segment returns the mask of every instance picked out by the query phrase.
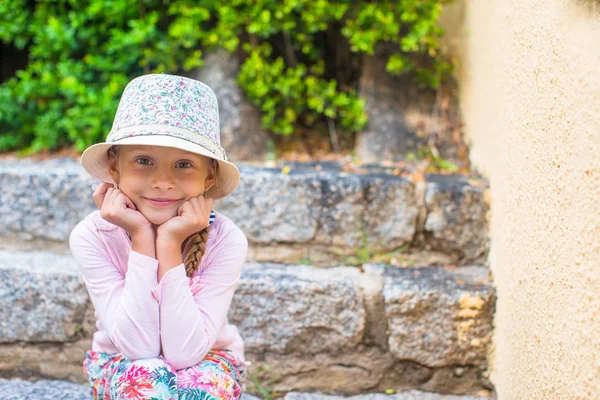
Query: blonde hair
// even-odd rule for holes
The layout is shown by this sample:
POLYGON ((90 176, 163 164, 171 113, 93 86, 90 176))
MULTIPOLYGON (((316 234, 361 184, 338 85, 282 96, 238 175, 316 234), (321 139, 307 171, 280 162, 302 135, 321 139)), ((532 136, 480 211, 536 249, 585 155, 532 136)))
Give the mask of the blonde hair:
MULTIPOLYGON (((210 225, 200 231, 195 233, 194 233, 183 241, 181 251, 183 252, 187 244, 191 245, 184 261, 187 277, 192 277, 200 265, 200 261, 206 250, 206 244, 210 228, 210 225)), ((215 178, 218 176, 219 163, 214 159, 209 157, 209 170, 213 169, 215 178)), ((215 185, 217 185, 219 181, 215 181, 215 185)))
MULTIPOLYGON (((181 247, 182 254, 187 246, 189 246, 189 250, 185 257, 184 262, 187 277, 192 277, 198 268, 200 264, 201 259, 205 252, 210 228, 210 225, 200 231, 194 233, 185 239, 181 247)), ((215 179, 218 175, 219 165, 215 159, 208 157, 209 163, 209 172, 213 171, 215 179)), ((107 151, 108 154, 117 157, 118 153, 118 146, 113 144, 107 151)), ((215 185, 218 185, 218 181, 215 181, 215 185)))

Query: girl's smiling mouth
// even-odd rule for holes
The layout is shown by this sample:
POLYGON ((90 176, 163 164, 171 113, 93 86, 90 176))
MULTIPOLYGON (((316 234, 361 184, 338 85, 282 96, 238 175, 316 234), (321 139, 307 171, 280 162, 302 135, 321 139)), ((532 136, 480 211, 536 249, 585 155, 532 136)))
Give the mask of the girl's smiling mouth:
POLYGON ((180 200, 178 199, 157 198, 153 199, 149 198, 144 198, 151 204, 157 206, 161 206, 165 207, 166 206, 170 206, 178 202, 180 200))

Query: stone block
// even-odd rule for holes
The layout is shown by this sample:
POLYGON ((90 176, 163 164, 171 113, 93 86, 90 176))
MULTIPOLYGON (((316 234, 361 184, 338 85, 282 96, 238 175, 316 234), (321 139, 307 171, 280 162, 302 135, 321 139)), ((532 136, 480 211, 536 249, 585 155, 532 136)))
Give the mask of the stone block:
POLYGON ((0 162, 0 186, 3 190, 0 194, 0 236, 7 235, 17 235, 22 239, 40 238, 61 241, 66 240, 74 226, 86 216, 97 208, 92 197, 93 191, 91 187, 93 180, 75 160, 70 158, 62 158, 40 162, 36 162, 30 159, 0 162))
POLYGON ((485 397, 470 396, 447 395, 416 390, 406 390, 394 394, 370 393, 347 397, 328 395, 321 393, 313 393, 291 392, 287 393, 283 399, 286 400, 483 400, 485 397))
POLYGON ((72 339, 76 333, 76 327, 82 324, 85 311, 88 306, 89 300, 85 285, 81 279, 76 265, 71 257, 47 252, 11 252, 0 250, 0 280, 2 284, 0 291, 0 343, 7 343, 19 341, 37 342, 54 341, 67 341, 72 339))
MULTIPOLYGON (((20 379, 0 379, 0 395, 2 399, 27 400, 54 400, 58 399, 65 400, 78 400, 91 398, 91 387, 87 384, 78 384, 66 381, 45 379, 34 381, 28 381, 20 379)), ((258 398, 247 393, 243 393, 240 400, 258 400, 258 398)))
POLYGON ((365 327, 366 315, 358 283, 359 271, 354 268, 342 267, 325 269, 305 266, 296 266, 292 268, 280 265, 247 263, 244 267, 240 284, 236 290, 229 315, 230 322, 236 325, 244 338, 246 351, 251 352, 267 351, 286 354, 291 352, 304 353, 334 352, 346 348, 354 347, 361 341, 365 327))
MULTIPOLYGON (((326 269, 304 266, 290 268, 280 265, 246 263, 241 279, 233 299, 229 314, 230 320, 236 324, 245 338, 246 348, 251 351, 262 349, 285 353, 293 351, 332 351, 356 345, 362 339, 366 317, 358 282, 359 274, 358 269, 345 267, 326 269)), ((9 343, 18 341, 33 342, 57 341, 62 342, 73 340, 79 327, 85 331, 93 327, 92 314, 88 308, 89 298, 77 265, 72 257, 43 252, 16 252, 0 251, 0 279, 6 283, 0 292, 0 343, 9 343)))
POLYGON ((240 168, 244 178, 234 193, 219 203, 220 209, 240 226, 252 243, 262 245, 273 243, 298 243, 346 249, 363 246, 363 235, 367 245, 374 248, 393 249, 410 241, 414 235, 417 207, 413 184, 403 178, 386 174, 346 174, 334 168, 319 171, 313 168, 299 166, 293 168, 289 174, 284 174, 278 169, 247 167, 240 168))
POLYGON ((20 379, 0 379, 0 392, 3 399, 36 400, 53 400, 57 399, 66 400, 78 400, 91 398, 91 387, 88 385, 83 385, 60 380, 50 380, 46 379, 35 381, 28 381, 20 379))
POLYGON ((486 366, 488 345, 492 335, 492 324, 495 301, 494 291, 487 278, 488 269, 480 267, 465 267, 449 269, 436 267, 418 268, 394 268, 378 265, 366 265, 365 270, 371 273, 381 274, 384 278, 383 292, 388 331, 388 341, 390 352, 399 360, 411 360, 430 367, 439 367, 457 365, 467 365, 486 366))
POLYGON ((449 254, 455 253, 460 264, 475 263, 482 263, 486 260, 489 247, 489 239, 488 224, 486 217, 489 207, 484 200, 487 183, 482 180, 456 175, 428 175, 425 197, 425 205, 427 209, 427 215, 424 225, 424 231, 427 235, 425 246, 429 249, 449 254))

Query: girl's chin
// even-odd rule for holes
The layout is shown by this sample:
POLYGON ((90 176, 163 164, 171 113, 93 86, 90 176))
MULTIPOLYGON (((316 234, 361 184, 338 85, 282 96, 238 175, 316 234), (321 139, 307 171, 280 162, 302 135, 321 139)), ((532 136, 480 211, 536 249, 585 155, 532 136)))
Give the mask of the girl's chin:
POLYGON ((176 211, 166 210, 162 211, 155 211, 147 211, 143 213, 148 220, 148 221, 157 226, 161 225, 176 216, 176 211))

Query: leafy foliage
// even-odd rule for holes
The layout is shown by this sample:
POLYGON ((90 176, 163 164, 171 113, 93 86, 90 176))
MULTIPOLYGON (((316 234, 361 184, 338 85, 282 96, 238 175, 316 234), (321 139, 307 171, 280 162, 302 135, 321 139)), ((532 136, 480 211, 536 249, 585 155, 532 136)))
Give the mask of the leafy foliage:
POLYGON ((342 0, 233 0, 228 2, 169 0, 12 0, 0 3, 0 41, 28 53, 29 61, 26 67, 0 86, 0 151, 22 149, 28 153, 73 143, 80 151, 104 138, 108 131, 124 86, 133 77, 152 72, 178 73, 203 66, 203 55, 220 47, 240 55, 242 60, 238 82, 250 100, 260 108, 264 127, 280 134, 292 134, 298 125, 311 126, 330 118, 351 133, 360 130, 367 121, 363 100, 357 97, 356 86, 361 54, 373 54, 376 44, 383 42, 395 43, 399 49, 387 61, 387 70, 391 75, 412 74, 421 85, 436 88, 453 66, 440 55, 438 38, 444 33, 437 24, 442 0, 402 0, 373 2, 342 0), (343 68, 349 69, 351 73, 340 73, 343 68))

